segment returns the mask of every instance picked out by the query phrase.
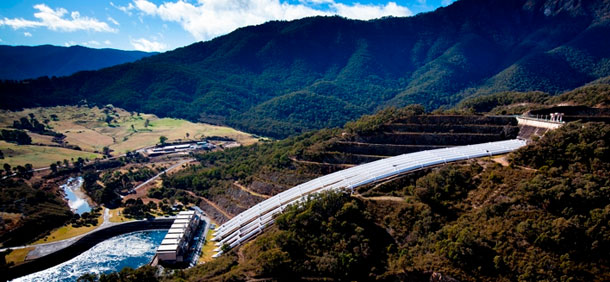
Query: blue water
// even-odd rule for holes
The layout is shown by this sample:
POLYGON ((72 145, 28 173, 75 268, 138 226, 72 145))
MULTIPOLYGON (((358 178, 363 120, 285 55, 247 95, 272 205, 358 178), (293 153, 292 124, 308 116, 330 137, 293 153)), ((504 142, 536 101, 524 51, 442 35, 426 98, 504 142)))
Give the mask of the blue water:
POLYGON ((119 271, 125 267, 137 268, 149 263, 153 258, 157 248, 167 233, 167 229, 163 231, 145 231, 126 234, 114 237, 100 243, 78 256, 66 262, 48 269, 19 278, 12 281, 75 281, 84 274, 89 273, 107 273, 119 271))
POLYGON ((74 191, 81 188, 83 183, 83 177, 78 177, 76 178, 69 178, 66 184, 60 186, 64 191, 67 201, 68 199, 68 204, 72 210, 76 213, 80 215, 84 213, 84 212, 88 212, 92 209, 88 202, 84 199, 79 197, 74 191))

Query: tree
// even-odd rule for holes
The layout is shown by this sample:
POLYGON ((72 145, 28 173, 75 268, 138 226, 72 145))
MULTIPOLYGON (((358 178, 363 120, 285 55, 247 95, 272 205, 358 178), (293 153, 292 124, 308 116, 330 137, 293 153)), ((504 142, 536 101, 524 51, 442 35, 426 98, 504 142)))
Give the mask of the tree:
POLYGON ((64 167, 67 167, 65 168, 69 167, 69 161, 66 159, 63 160, 64 167))
POLYGON ((106 156, 110 156, 110 151, 109 147, 105 146, 103 148, 103 155, 106 156))
POLYGON ((80 170, 84 165, 84 159, 81 157, 77 157, 79 158, 75 161, 73 161, 73 165, 75 169, 76 168, 80 170))
POLYGON ((187 140, 190 136, 190 135, 187 131, 186 136, 187 140))
POLYGON ((20 177, 24 178, 29 179, 29 172, 26 168, 26 167, 20 165, 16 167, 17 171, 17 176, 20 177))
POLYGON ((7 163, 6 162, 3 166, 4 169, 7 173, 7 175, 10 175, 11 171, 11 166, 7 163))
POLYGON ((133 123, 132 125, 131 123, 131 128, 135 133, 136 131, 136 130, 133 123))
POLYGON ((52 173, 57 173, 57 165, 56 163, 52 163, 50 166, 50 171, 51 169, 52 173))
POLYGON ((144 123, 144 127, 147 128, 150 124, 150 123, 149 119, 146 119, 144 123))
POLYGON ((4 159, 4 155, 2 151, 0 149, 0 159, 4 159))
POLYGON ((165 145, 166 140, 167 142, 167 137, 163 136, 161 136, 160 135, 159 140, 161 144, 161 145, 165 145))
POLYGON ((31 138, 26 133, 21 131, 20 134, 17 135, 17 144, 22 145, 32 144, 31 143, 31 138))

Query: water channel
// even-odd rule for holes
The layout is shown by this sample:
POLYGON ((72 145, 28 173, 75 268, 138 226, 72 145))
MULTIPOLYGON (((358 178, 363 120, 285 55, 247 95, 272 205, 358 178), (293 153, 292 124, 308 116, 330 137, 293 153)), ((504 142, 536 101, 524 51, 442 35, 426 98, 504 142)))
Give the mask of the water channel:
POLYGON ((154 230, 152 231, 142 231, 125 234, 108 239, 68 261, 48 269, 13 280, 21 282, 37 281, 75 281, 84 274, 89 273, 109 273, 119 271, 125 267, 137 268, 149 263, 155 254, 157 248, 165 236, 168 230, 154 230))
POLYGON ((86 199, 86 197, 82 188, 83 182, 83 178, 79 176, 75 178, 69 178, 66 183, 60 186, 63 190, 65 194, 68 201, 68 204, 72 211, 80 215, 86 212, 90 212, 92 208, 86 199))

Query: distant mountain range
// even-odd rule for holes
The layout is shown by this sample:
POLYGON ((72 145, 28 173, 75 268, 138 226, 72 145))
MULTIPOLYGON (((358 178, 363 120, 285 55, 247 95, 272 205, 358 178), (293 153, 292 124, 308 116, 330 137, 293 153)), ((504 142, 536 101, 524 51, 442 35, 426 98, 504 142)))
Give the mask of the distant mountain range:
POLYGON ((37 46, 12 46, 0 45, 0 79, 19 80, 44 76, 67 76, 79 71, 88 70, 98 70, 103 68, 125 63, 132 62, 157 53, 151 53, 136 51, 127 51, 112 49, 96 49, 79 46, 64 47, 47 45, 37 46))
POLYGON ((461 0, 447 7, 408 18, 386 18, 369 21, 360 21, 334 17, 317 17, 285 22, 274 22, 242 28, 207 42, 202 42, 130 63, 92 72, 81 72, 69 77, 4 83, 0 87, 0 107, 11 109, 42 105, 73 104, 83 100, 97 104, 113 104, 130 110, 230 125, 247 131, 274 137, 283 137, 312 129, 342 125, 346 121, 385 107, 421 103, 429 109, 456 103, 465 97, 503 91, 522 91, 539 90, 553 94, 574 88, 610 74, 610 0, 577 1, 561 0, 461 0))

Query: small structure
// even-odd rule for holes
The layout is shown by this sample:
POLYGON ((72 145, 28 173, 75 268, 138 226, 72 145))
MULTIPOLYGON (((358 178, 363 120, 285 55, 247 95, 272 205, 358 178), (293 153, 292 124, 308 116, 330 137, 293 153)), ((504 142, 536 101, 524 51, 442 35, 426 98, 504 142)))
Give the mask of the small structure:
POLYGON ((176 153, 184 153, 199 150, 210 150, 216 148, 213 144, 203 141, 199 142, 194 142, 175 145, 171 145, 153 148, 146 150, 146 154, 151 157, 160 155, 176 153))
POLYGON ((160 263, 173 265, 183 263, 189 254, 190 243, 195 232, 201 223, 201 215, 196 213, 195 211, 180 211, 158 249, 156 254, 160 263))

